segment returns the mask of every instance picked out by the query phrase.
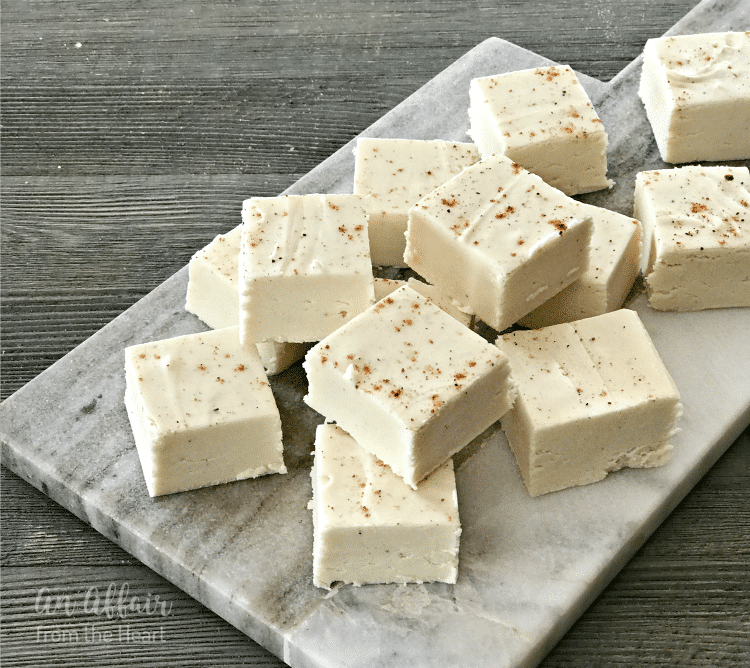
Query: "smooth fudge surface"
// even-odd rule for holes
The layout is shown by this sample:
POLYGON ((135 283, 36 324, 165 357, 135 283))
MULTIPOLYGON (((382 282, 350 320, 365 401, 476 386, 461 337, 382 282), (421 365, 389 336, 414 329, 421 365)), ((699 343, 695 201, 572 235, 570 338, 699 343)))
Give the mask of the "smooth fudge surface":
POLYGON ((383 461, 409 485, 415 488, 421 480, 500 418, 510 408, 515 392, 506 355, 410 287, 405 285, 318 343, 308 352, 303 363, 308 379, 308 393, 304 399, 309 406, 347 431, 363 448, 383 461))
POLYGON ((470 82, 469 134, 479 148, 483 159, 493 154, 503 154, 565 193, 571 195, 609 188, 613 183, 607 179, 607 135, 603 125, 574 71, 568 66, 561 65, 529 69, 474 79, 470 82))
POLYGON ((646 266, 645 277, 649 304, 655 309, 680 311, 727 307, 750 306, 750 172, 747 167, 686 166, 678 168, 640 172, 636 178, 634 205, 636 213, 649 231, 651 249, 646 266))
POLYGON ((325 195, 313 194, 249 199, 243 203, 243 225, 239 258, 240 338, 243 343, 271 341, 304 343, 318 341, 370 306, 374 300, 372 266, 370 260, 366 212, 361 198, 356 195, 325 195))
POLYGON ((474 164, 418 202, 410 211, 405 257, 409 266, 447 296, 464 306, 496 331, 502 331, 529 313, 583 275, 588 268, 592 218, 588 209, 502 155, 496 155, 474 164))
POLYGON ((750 159, 750 31, 671 36, 649 39, 644 47, 642 72, 639 90, 662 159, 669 163, 750 159))
POLYGON ((577 280, 518 321, 524 327, 537 328, 599 315, 621 308, 640 271, 642 224, 637 220, 619 213, 591 205, 583 205, 590 211, 593 223, 588 270, 577 280))
POLYGON ((374 138, 358 138, 355 153, 355 166, 353 192, 363 197, 369 214, 369 234, 371 259, 373 266, 405 267, 404 255, 405 237, 409 208, 439 185, 479 159, 479 153, 475 144, 437 140, 425 140, 374 138))
MULTIPOLYGON (((242 228, 241 224, 226 234, 217 236, 205 247, 193 255, 189 264, 189 278, 185 308, 214 329, 237 326, 239 322, 239 287, 238 276, 240 243, 242 228)), ((302 358, 313 342, 305 343, 296 343, 272 341, 255 343, 267 375, 274 375, 280 373, 302 358)))
POLYGON ((625 467, 653 467, 667 463, 672 453, 671 441, 681 409, 679 392, 636 313, 627 308, 598 316, 535 330, 519 330, 499 336, 497 344, 510 358, 514 377, 518 384, 518 396, 512 409, 502 418, 501 423, 529 494, 534 496, 601 480, 609 473, 625 467))
POLYGON ((126 405, 149 494, 155 496, 275 473, 285 473, 279 412, 256 349, 239 345, 238 326, 136 345, 125 349, 126 405))
POLYGON ((424 480, 415 491, 382 462, 359 446, 355 440, 335 424, 321 424, 316 431, 314 464, 311 472, 313 496, 310 506, 313 512, 313 582, 317 587, 330 588, 335 581, 357 585, 379 583, 407 583, 437 581, 455 583, 457 575, 460 527, 453 462, 449 459, 424 480))

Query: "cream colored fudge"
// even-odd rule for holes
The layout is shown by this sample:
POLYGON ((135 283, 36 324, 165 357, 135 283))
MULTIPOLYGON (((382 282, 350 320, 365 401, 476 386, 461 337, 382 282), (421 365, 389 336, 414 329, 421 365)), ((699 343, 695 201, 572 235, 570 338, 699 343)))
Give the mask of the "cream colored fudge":
POLYGON ((308 379, 308 392, 304 401, 328 420, 339 424, 364 448, 387 464, 412 487, 500 418, 511 405, 515 391, 505 354, 410 287, 403 286, 315 345, 307 354, 303 363, 308 379))
POLYGON ((520 319, 519 324, 526 327, 537 328, 595 316, 621 308, 639 273, 641 257, 641 234, 642 226, 638 220, 593 205, 584 205, 591 213, 593 224, 590 253, 589 268, 581 277, 526 316, 520 319))
POLYGON ((155 496, 275 473, 285 473, 280 416, 256 349, 239 345, 238 326, 136 345, 125 349, 126 406, 149 494, 155 496))
POLYGON ((357 585, 379 583, 409 583, 433 581, 456 583, 460 530, 453 462, 450 458, 420 484, 417 490, 411 489, 382 462, 359 446, 353 438, 334 424, 321 424, 316 431, 314 464, 311 472, 313 495, 310 505, 313 512, 313 582, 317 587, 330 588, 335 581, 357 585))
POLYGON ((669 163, 750 159, 750 31, 673 36, 649 39, 644 47, 642 72, 639 90, 662 159, 669 163))
POLYGON ((450 298, 463 305, 498 332, 510 326, 583 275, 588 267, 592 221, 590 213, 585 207, 502 155, 496 155, 472 165, 422 200, 410 210, 405 257, 410 267, 450 298))
POLYGON ((650 258, 645 273, 646 287, 650 305, 655 309, 683 311, 725 307, 750 306, 750 172, 747 167, 717 167, 685 166, 679 168, 647 171, 637 174, 634 201, 635 213, 650 232, 650 258))
POLYGON ((405 267, 404 255, 405 239, 409 208, 427 194, 466 167, 479 159, 478 149, 474 144, 433 140, 420 140, 373 138, 359 138, 355 152, 354 193, 364 197, 369 216, 368 230, 372 264, 405 267))
POLYGON ((314 194, 250 199, 243 203, 243 226, 239 258, 240 338, 243 344, 265 341, 300 342, 318 341, 371 305, 374 300, 372 268, 370 260, 366 213, 361 198, 355 195, 320 195, 314 194))
POLYGON ((375 300, 379 301, 393 292, 400 287, 407 285, 429 299, 444 311, 469 328, 473 327, 475 319, 473 314, 447 297, 434 286, 423 282, 410 276, 406 281, 394 279, 374 278, 375 300))
POLYGON ((214 330, 239 325, 239 299, 238 276, 240 242, 242 229, 241 224, 225 234, 219 235, 206 246, 194 254, 188 265, 189 277, 185 307, 188 312, 192 313, 214 330))
POLYGON ((599 316, 536 330, 520 330, 500 336, 496 343, 508 356, 519 387, 515 406, 500 420, 529 493, 533 496, 601 480, 609 473, 625 467, 653 467, 667 463, 672 453, 671 441, 681 409, 679 393, 637 314, 626 308, 599 316))
MULTIPOLYGON (((226 234, 218 236, 208 245, 193 255, 189 264, 189 278, 186 301, 186 310, 195 315, 212 328, 217 329, 239 325, 239 296, 238 275, 240 243, 242 226, 238 226, 226 234)), ((304 356, 314 342, 304 343, 294 343, 271 341, 255 343, 267 375, 275 375, 286 369, 304 356)))
POLYGON ((548 66, 475 79, 470 82, 469 135, 479 148, 483 159, 493 154, 502 154, 541 177, 548 183, 569 195, 604 189, 613 185, 607 178, 607 134, 586 93, 573 70, 567 66, 548 66))

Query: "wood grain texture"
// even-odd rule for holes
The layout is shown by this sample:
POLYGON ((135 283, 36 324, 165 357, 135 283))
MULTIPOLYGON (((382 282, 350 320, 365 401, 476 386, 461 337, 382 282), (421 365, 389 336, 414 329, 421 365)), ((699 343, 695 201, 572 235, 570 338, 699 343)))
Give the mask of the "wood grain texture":
MULTIPOLYGON (((247 196, 279 193, 484 38, 495 35, 606 81, 638 55, 647 38, 662 34, 696 4, 696 0, 582 0, 490 2, 456 0, 355 2, 343 0, 234 2, 3 0, 2 5, 2 362, 1 397, 7 397, 184 265, 195 250, 239 222, 239 203, 247 196)), ((2 472, 2 649, 4 666, 150 666, 282 666, 281 662, 4 468, 2 472), (83 610, 84 598, 104 600, 109 586, 133 599, 167 602, 170 615, 134 613, 126 618, 83 610), (80 609, 65 611, 66 599, 80 609)), ((543 666, 750 666, 750 431, 743 434, 545 659, 543 666)))

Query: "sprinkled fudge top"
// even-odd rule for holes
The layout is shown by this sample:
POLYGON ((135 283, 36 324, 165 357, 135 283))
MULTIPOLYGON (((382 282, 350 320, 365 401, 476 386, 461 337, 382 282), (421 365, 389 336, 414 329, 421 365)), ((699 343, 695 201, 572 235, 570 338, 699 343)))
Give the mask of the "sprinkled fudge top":
POLYGON ((523 396, 532 420, 538 424, 550 426, 624 409, 658 399, 679 397, 677 390, 636 313, 626 308, 603 315, 535 330, 520 330, 502 335, 497 342, 510 358, 514 376, 518 383, 519 396, 523 396))
POLYGON ((246 279, 262 277, 356 273, 371 273, 367 219, 362 199, 356 195, 324 195, 312 194, 248 199, 243 204, 243 228, 240 252, 242 256, 240 266, 246 279))
POLYGON ((479 152, 475 144, 434 140, 420 140, 373 138, 360 138, 357 143, 354 182, 354 193, 366 197, 368 207, 376 211, 405 213, 410 206, 466 167, 479 160, 479 152))
POLYGON ((657 246, 667 246, 680 251, 691 251, 718 248, 729 250, 734 247, 750 245, 750 172, 747 167, 717 167, 688 166, 679 168, 640 172, 636 175, 654 221, 654 234, 657 246))
POLYGON ((646 57, 655 58, 665 69, 666 79, 679 106, 691 101, 699 102, 711 99, 723 100, 750 99, 750 31, 744 32, 710 33, 665 37, 648 40, 645 49, 646 57))
POLYGON ((571 228, 591 219, 590 213, 580 204, 502 155, 494 155, 471 166, 416 204, 412 210, 427 216, 440 225, 459 242, 478 251, 504 273, 509 273, 526 262, 543 246, 553 242, 571 228))
POLYGON ((568 65, 535 68, 471 80, 470 91, 473 105, 484 104, 489 105, 507 149, 557 139, 584 139, 594 133, 604 133, 604 127, 574 71, 568 65))
POLYGON ((198 334, 192 334, 128 347, 125 352, 128 383, 134 391, 143 396, 147 419, 162 432, 172 432, 232 422, 251 416, 277 413, 275 401, 255 347, 240 348, 237 326, 198 334))
POLYGON ((237 226, 225 235, 219 235, 209 244, 194 255, 192 259, 201 260, 209 264, 219 273, 231 283, 236 285, 238 278, 239 254, 242 226, 237 226))
POLYGON ((316 434, 316 472, 320 482, 316 492, 320 506, 319 522, 324 526, 332 527, 384 525, 389 526, 399 525, 406 526, 449 525, 458 528, 459 520, 452 460, 446 462, 423 481, 417 490, 412 489, 386 465, 361 447, 351 436, 332 423, 318 426, 316 434))
POLYGON ((447 402, 461 395, 465 388, 496 365, 508 363, 506 356, 476 333, 464 326, 409 286, 403 286, 317 344, 307 355, 308 363, 327 365, 360 391, 370 394, 400 417, 404 423, 416 430, 447 402))

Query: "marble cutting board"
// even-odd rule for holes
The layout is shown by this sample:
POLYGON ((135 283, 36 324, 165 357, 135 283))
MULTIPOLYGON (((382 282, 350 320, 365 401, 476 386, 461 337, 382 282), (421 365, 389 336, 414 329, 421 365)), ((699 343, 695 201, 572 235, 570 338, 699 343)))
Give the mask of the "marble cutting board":
MULTIPOLYGON (((281 410, 288 473, 155 499, 147 494, 123 404, 122 349, 131 344, 203 330, 205 326, 183 310, 188 271, 183 269, 2 404, 2 463, 293 666, 530 666, 538 662, 750 421, 750 309, 731 309, 682 314, 655 312, 638 295, 627 306, 638 311, 682 394, 684 409, 673 462, 660 469, 618 472, 599 484, 531 499, 526 493, 502 433, 492 427, 456 457, 462 530, 458 584, 343 587, 329 594, 312 586, 309 472, 314 428, 321 418, 301 402, 307 384, 299 364, 271 381, 281 410)), ((497 38, 481 43, 366 131, 365 135, 466 140, 468 83, 472 77, 549 64, 548 60, 497 38)), ((662 166, 636 91, 641 64, 638 59, 608 84, 580 76, 609 133, 609 175, 616 187, 584 197, 586 201, 630 214, 635 172, 662 166)), ((750 29, 750 4, 705 0, 669 32, 679 33, 750 29)), ((348 144, 286 192, 350 192, 354 164, 348 144)))

